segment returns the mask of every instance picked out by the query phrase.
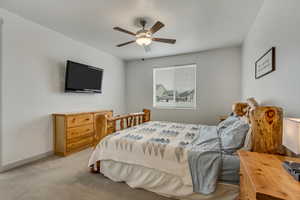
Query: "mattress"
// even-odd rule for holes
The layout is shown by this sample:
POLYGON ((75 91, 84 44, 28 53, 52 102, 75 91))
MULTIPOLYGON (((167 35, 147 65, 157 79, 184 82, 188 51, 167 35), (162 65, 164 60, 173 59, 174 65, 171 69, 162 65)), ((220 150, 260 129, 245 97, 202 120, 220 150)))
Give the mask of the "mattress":
POLYGON ((193 192, 193 188, 191 185, 187 185, 183 183, 182 179, 178 176, 142 166, 106 160, 107 161, 101 161, 101 173, 105 176, 114 181, 119 182, 126 182, 130 187, 135 188, 140 188, 160 194, 160 195, 172 198, 184 200, 234 200, 238 196, 239 192, 239 187, 235 184, 219 182, 217 186, 216 191, 211 194, 207 195, 198 194, 193 192))

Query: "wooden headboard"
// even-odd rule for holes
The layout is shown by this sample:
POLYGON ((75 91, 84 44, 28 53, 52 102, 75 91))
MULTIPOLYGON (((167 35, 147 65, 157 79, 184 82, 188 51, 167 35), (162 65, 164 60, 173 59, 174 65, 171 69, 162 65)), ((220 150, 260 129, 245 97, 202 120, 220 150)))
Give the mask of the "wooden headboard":
POLYGON ((280 154, 285 154, 284 149, 282 145, 283 119, 283 112, 282 108, 273 106, 259 106, 253 98, 247 100, 247 102, 241 102, 233 104, 233 111, 236 115, 244 117, 247 119, 251 127, 251 151, 263 153, 280 154))

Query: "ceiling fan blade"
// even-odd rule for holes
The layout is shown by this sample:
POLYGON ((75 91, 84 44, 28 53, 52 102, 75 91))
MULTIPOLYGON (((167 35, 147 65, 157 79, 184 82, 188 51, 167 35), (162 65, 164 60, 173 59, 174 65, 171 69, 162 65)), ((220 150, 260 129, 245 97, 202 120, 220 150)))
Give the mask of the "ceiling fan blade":
POLYGON ((119 27, 114 27, 113 29, 117 31, 118 31, 129 34, 135 36, 136 34, 132 32, 126 30, 119 27))
POLYGON ((121 47, 135 42, 135 40, 134 40, 120 44, 116 45, 117 47, 121 47))
POLYGON ((171 44, 175 44, 176 42, 176 40, 174 39, 158 38, 152 38, 153 41, 167 43, 171 44))
POLYGON ((151 33, 153 34, 159 30, 163 27, 165 26, 162 22, 158 21, 152 26, 152 28, 150 30, 151 33))
POLYGON ((151 51, 151 49, 149 45, 143 45, 145 52, 147 53, 151 51))

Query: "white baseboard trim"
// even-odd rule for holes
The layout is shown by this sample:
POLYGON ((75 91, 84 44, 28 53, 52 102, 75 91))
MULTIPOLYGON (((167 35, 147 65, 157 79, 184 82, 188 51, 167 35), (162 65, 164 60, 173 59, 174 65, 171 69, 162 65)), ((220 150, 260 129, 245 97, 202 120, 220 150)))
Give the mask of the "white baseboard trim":
POLYGON ((29 158, 12 163, 6 165, 0 166, 0 173, 10 170, 14 168, 16 168, 30 163, 44 158, 50 156, 54 154, 54 153, 55 152, 51 151, 49 152, 48 152, 34 156, 29 158))

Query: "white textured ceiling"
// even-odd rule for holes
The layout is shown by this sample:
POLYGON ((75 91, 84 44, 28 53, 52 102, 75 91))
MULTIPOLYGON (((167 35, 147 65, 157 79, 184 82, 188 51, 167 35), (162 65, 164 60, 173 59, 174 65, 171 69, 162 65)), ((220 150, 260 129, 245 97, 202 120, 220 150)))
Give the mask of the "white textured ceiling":
POLYGON ((170 55, 186 53, 241 44, 254 20, 264 0, 21 0, 0 0, 0 7, 1 7, 42 25, 64 34, 72 38, 126 60, 170 55), (144 52, 143 48, 134 43, 124 47, 115 47, 115 45, 133 39, 133 36, 111 30, 115 26, 119 26, 135 33, 139 28, 135 23, 135 19, 139 17, 146 17, 150 19, 152 23, 158 20, 162 21, 166 26, 154 35, 158 37, 178 39, 175 45, 154 42, 151 46, 152 51, 148 53, 144 52))

